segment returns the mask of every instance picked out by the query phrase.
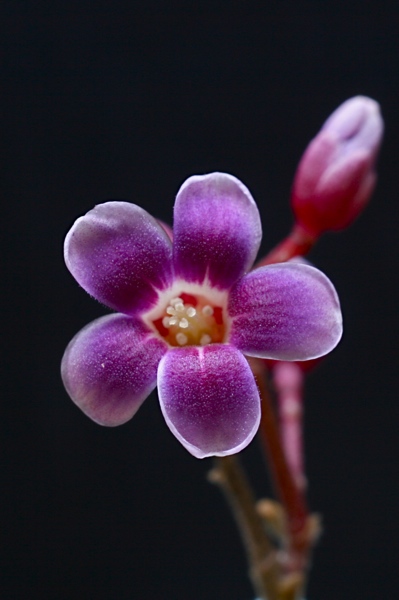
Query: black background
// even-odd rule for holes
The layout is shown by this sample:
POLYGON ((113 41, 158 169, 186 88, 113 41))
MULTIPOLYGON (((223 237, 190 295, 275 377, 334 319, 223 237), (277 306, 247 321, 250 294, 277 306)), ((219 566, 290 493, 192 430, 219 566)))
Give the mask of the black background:
MULTIPOLYGON (((63 264, 62 242, 74 219, 105 199, 129 199, 170 223, 175 192, 187 176, 218 170, 229 172, 244 180, 260 206, 264 230, 263 253, 287 234, 292 222, 288 200, 293 173, 303 149, 335 107, 351 95, 366 94, 380 102, 386 123, 386 134, 379 165, 380 180, 370 207, 348 232, 324 237, 310 257, 334 282, 341 297, 346 331, 341 345, 307 381, 306 443, 310 507, 324 515, 324 534, 315 554, 307 600, 360 599, 397 599, 399 582, 398 353, 398 264, 399 102, 399 6, 382 2, 283 1, 279 2, 143 2, 116 0, 112 2, 2 0, 2 118, 0 177, 2 201, 1 218, 4 345, 2 399, 3 529, 3 599, 73 599, 249 600, 253 598, 238 537, 219 491, 204 479, 212 461, 196 461, 178 444, 163 422, 155 392, 129 424, 111 430, 93 424, 69 401, 59 378, 59 362, 67 342, 84 324, 107 312, 80 289, 63 264)), ((270 493, 256 441, 242 454, 259 494, 270 493)))

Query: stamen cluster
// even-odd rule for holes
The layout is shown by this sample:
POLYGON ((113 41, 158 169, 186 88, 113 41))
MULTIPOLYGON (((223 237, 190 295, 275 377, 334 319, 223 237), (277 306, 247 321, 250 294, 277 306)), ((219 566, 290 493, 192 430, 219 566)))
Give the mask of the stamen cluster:
POLYGON ((200 296, 183 293, 178 296, 170 299, 162 317, 152 322, 158 333, 167 341, 170 346, 205 346, 211 343, 220 343, 224 341, 226 330, 222 307, 213 305, 205 296, 200 296))

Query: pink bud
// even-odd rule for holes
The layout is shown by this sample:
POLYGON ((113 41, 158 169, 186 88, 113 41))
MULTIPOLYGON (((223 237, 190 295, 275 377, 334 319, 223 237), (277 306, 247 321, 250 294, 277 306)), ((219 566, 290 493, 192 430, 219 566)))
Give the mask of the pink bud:
POLYGON ((368 97, 356 96, 343 103, 327 120, 318 134, 309 144, 299 164, 294 181, 291 200, 297 223, 310 234, 317 237, 324 231, 342 229, 350 225, 361 212, 370 198, 376 182, 375 163, 383 131, 383 123, 378 103, 368 97))

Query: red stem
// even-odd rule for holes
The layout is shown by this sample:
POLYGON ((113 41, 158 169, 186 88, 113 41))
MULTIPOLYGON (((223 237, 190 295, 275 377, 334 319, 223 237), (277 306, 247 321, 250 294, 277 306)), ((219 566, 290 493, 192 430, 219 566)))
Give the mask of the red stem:
POLYGON ((298 256, 304 256, 309 252, 318 239, 312 236, 299 225, 295 223, 289 235, 280 243, 263 259, 255 266, 258 267, 284 262, 298 256))
POLYGON ((262 416, 259 431, 261 440, 268 459, 277 494, 286 512, 288 536, 287 545, 288 562, 287 567, 288 571, 294 571, 306 569, 308 560, 308 554, 310 543, 308 532, 308 520, 309 514, 304 494, 295 483, 287 463, 282 446, 269 391, 265 381, 265 370, 261 361, 250 361, 259 388, 262 401, 262 416))

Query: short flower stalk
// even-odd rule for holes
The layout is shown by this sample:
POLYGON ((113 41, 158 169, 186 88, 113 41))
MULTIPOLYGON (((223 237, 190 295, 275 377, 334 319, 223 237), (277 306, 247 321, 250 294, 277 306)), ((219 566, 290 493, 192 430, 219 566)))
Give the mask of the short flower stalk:
POLYGON ((209 479, 220 486, 227 498, 243 539, 255 592, 264 600, 300 600, 304 595, 312 548, 319 533, 318 517, 309 514, 305 495, 306 483, 303 454, 302 425, 304 365, 312 365, 336 347, 342 335, 342 317, 338 296, 331 281, 317 269, 303 261, 290 259, 306 255, 324 232, 341 230, 351 224, 368 202, 376 181, 375 164, 383 127, 377 104, 369 98, 354 97, 336 110, 310 144, 298 166, 290 199, 296 221, 289 236, 254 266, 263 233, 258 209, 247 187, 232 175, 217 173, 190 177, 180 188, 175 201, 173 230, 133 203, 109 202, 99 205, 76 221, 65 239, 65 264, 83 289, 114 312, 89 323, 71 340, 62 359, 61 372, 64 385, 73 402, 89 417, 103 426, 122 425, 133 417, 156 386, 161 409, 167 426, 181 445, 196 458, 216 457, 209 479), (266 500, 257 502, 236 454, 248 446, 258 431, 279 503, 266 500), (267 378, 267 364, 272 365, 278 412, 277 418, 267 378))
POLYGON ((312 249, 316 243, 318 238, 315 236, 308 233, 302 226, 297 223, 295 223, 291 231, 287 237, 274 248, 270 252, 266 257, 262 258, 257 265, 259 267, 286 262, 294 258, 307 255, 312 249))

